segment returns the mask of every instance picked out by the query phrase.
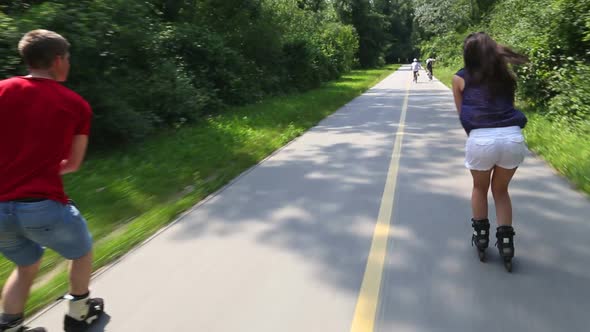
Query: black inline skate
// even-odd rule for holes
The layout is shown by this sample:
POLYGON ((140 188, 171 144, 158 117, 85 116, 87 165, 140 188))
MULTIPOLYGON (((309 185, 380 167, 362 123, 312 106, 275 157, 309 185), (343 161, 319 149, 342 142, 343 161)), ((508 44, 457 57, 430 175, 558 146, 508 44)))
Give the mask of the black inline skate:
POLYGON ((502 257, 505 267, 508 272, 512 272, 512 259, 514 256, 514 251, 515 253, 513 238, 515 234, 514 230, 512 226, 500 226, 497 228, 496 239, 497 237, 496 247, 498 248, 500 256, 502 257))
POLYGON ((47 332, 46 329, 41 327, 31 328, 23 325, 23 318, 18 320, 10 323, 6 323, 0 322, 0 332, 47 332))
POLYGON ((472 237, 472 246, 476 245, 480 261, 484 262, 485 258, 485 251, 488 247, 489 243, 489 231, 490 227, 489 220, 487 219, 478 220, 472 219, 473 234, 472 237))

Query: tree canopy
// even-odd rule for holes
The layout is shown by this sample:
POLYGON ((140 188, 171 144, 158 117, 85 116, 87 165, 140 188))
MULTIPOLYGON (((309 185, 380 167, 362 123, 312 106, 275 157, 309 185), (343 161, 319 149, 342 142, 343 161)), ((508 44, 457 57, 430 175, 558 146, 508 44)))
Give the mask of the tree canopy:
POLYGON ((161 128, 178 126, 224 110, 228 106, 255 102, 266 96, 311 89, 356 67, 373 67, 388 63, 406 62, 415 57, 437 56, 439 64, 458 69, 461 65, 461 44, 468 32, 484 30, 501 42, 529 55, 531 64, 518 68, 521 97, 557 116, 582 120, 589 117, 590 94, 588 90, 590 47, 590 0, 354 0, 16 0, 0 3, 0 74, 5 77, 26 72, 16 51, 17 40, 28 30, 39 28, 55 30, 65 36, 72 44, 72 72, 68 85, 88 99, 95 110, 92 145, 103 146, 140 139, 161 128))

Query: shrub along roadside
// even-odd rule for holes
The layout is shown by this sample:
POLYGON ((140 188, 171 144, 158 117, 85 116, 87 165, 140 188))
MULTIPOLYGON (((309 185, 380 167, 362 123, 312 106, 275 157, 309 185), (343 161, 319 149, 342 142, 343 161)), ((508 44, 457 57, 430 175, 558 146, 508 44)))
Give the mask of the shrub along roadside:
POLYGON ((70 41, 72 69, 67 85, 87 99, 93 107, 94 115, 90 151, 107 150, 114 145, 139 142, 160 131, 199 121, 203 117, 228 111, 231 107, 257 102, 266 97, 317 88, 324 82, 338 78, 353 67, 359 44, 358 35, 352 25, 343 25, 332 5, 317 11, 301 9, 297 0, 229 0, 175 1, 149 0, 82 0, 78 1, 44 0, 32 1, 3 1, 0 8, 0 78, 27 73, 16 52, 16 45, 23 34, 32 29, 43 28, 58 32, 70 41))
MULTIPOLYGON (((305 131, 395 70, 399 66, 389 66, 381 69, 355 71, 316 90, 288 96, 270 98, 254 105, 232 108, 230 112, 207 119, 196 125, 168 131, 150 139, 144 144, 130 147, 125 150, 94 157, 86 162, 81 172, 66 177, 66 187, 69 195, 76 200, 86 218, 95 239, 95 268, 99 268, 120 257, 197 202, 220 188, 238 175, 305 131)), ((27 305, 27 313, 35 312, 66 291, 67 278, 62 261, 51 251, 45 255, 40 278, 27 305)), ((12 265, 0 258, 0 281, 5 281, 12 265)))

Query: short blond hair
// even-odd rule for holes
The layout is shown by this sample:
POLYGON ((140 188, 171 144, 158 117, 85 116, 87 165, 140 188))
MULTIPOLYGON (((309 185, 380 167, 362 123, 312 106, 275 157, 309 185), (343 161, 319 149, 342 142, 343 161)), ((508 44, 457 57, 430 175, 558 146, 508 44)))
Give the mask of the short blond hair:
POLYGON ((36 69, 48 69, 57 56, 63 56, 67 54, 69 50, 70 44, 64 37, 57 33, 52 31, 41 29, 37 29, 26 33, 21 39, 18 45, 18 50, 25 63, 29 68, 36 69))

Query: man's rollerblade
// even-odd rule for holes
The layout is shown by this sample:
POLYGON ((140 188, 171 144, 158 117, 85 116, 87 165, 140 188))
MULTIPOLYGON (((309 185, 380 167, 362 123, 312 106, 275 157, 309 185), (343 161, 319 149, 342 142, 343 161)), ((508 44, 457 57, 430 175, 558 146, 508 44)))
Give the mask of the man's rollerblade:
POLYGON ((64 316, 64 332, 82 332, 87 331, 90 326, 100 318, 104 311, 104 301, 100 298, 91 298, 87 295, 85 298, 77 299, 69 295, 63 298, 69 301, 68 305, 69 309, 68 313, 64 316))
POLYGON ((496 245, 503 260, 505 267, 508 272, 512 272, 512 259, 514 256, 514 245, 513 238, 515 234, 512 226, 498 226, 496 236, 497 240, 496 245))
POLYGON ((477 248, 480 261, 484 262, 485 258, 485 251, 488 247, 489 243, 489 231, 490 225, 488 219, 478 220, 472 219, 472 226, 474 230, 472 237, 472 247, 474 244, 477 248))
POLYGON ((47 330, 46 329, 41 327, 31 328, 28 327, 23 325, 23 319, 10 323, 0 323, 0 332, 47 332, 47 330))

